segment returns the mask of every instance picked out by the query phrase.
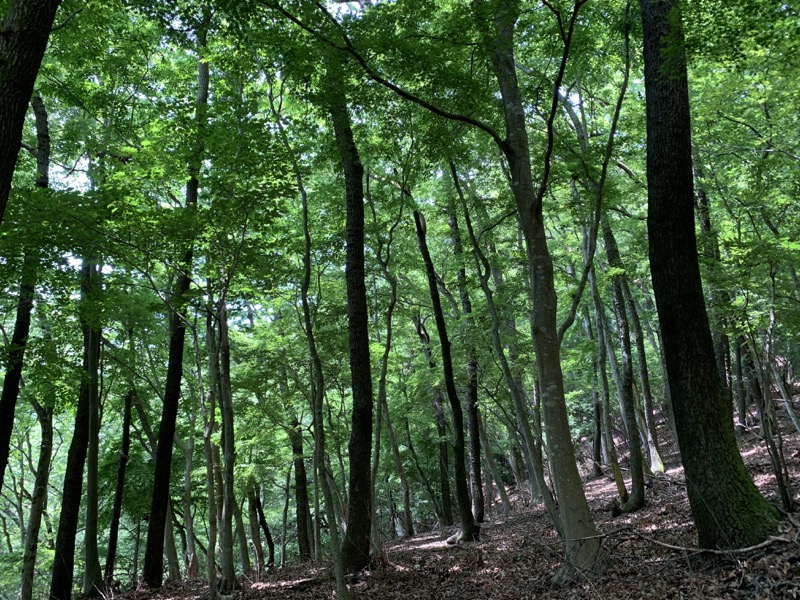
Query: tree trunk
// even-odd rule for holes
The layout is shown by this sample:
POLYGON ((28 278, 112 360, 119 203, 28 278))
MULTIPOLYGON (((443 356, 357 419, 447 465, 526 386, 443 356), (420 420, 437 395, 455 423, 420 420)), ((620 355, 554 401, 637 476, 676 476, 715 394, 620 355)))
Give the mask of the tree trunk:
POLYGON ((473 517, 467 483, 463 413, 456 389, 449 342, 438 289, 436 275, 426 241, 426 225, 420 212, 414 210, 414 217, 419 247, 424 262, 437 330, 439 336, 445 387, 453 419, 453 439, 454 471, 456 490, 456 497, 461 523, 461 531, 448 542, 475 541, 479 540, 480 526, 473 517))
POLYGON ((410 489, 405 471, 403 465, 395 432, 387 405, 384 400, 382 404, 385 418, 385 422, 394 460, 395 472, 400 479, 403 495, 403 528, 405 537, 414 536, 413 518, 411 510, 411 502, 410 489))
POLYGON ((503 508, 503 512, 507 513, 511 512, 511 505, 497 464, 492 454, 490 446, 483 422, 482 414, 479 423, 479 433, 481 437, 484 450, 483 454, 489 470, 497 486, 503 508))
MULTIPOLYGON (((50 587, 50 599, 55 600, 70 600, 72 592, 75 546, 83 484, 83 479, 89 432, 89 412, 91 403, 90 396, 98 394, 92 384, 97 379, 87 376, 98 363, 100 348, 100 332, 86 320, 86 315, 81 317, 84 343, 83 370, 87 375, 80 385, 79 399, 75 419, 75 428, 68 453, 62 496, 61 508, 50 587)), ((85 260, 81 270, 81 304, 88 304, 92 288, 95 284, 96 275, 93 265, 85 260)))
POLYGON ((125 394, 122 430, 122 434, 113 505, 109 530, 109 537, 104 574, 104 584, 106 590, 112 589, 117 550, 119 527, 121 515, 124 486, 130 446, 130 430, 132 406, 132 398, 137 392, 132 388, 125 394))
POLYGON ((266 521, 261 502, 260 497, 257 493, 255 496, 255 506, 258 518, 258 521, 265 536, 268 548, 268 557, 266 567, 269 569, 274 567, 275 551, 275 547, 271 532, 266 521))
MULTIPOLYGON (((439 387, 435 386, 432 391, 433 398, 434 414, 437 429, 439 457, 438 461, 441 502, 441 509, 440 520, 442 526, 451 526, 453 522, 450 484, 449 479, 449 458, 446 425, 439 387)), ((430 348, 430 338, 419 316, 415 315, 412 319, 423 346, 423 351, 430 369, 434 369, 435 367, 430 348)))
POLYGON ((47 503, 47 490, 50 472, 53 444, 53 406, 49 402, 56 399, 48 398, 48 406, 42 406, 35 399, 31 398, 41 429, 41 441, 33 491, 30 502, 30 514, 26 528, 21 581, 19 600, 31 600, 33 595, 33 585, 37 554, 39 533, 43 514, 47 503))
MULTIPOLYGON (((226 297, 224 293, 217 303, 216 320, 219 333, 219 361, 220 407, 222 427, 221 443, 223 460, 220 466, 222 473, 222 520, 220 524, 220 555, 221 565, 219 590, 223 594, 228 594, 235 586, 235 578, 233 544, 233 525, 235 508, 234 483, 235 454, 234 435, 234 419, 230 373, 230 346, 229 342, 226 305, 226 297)), ((249 556, 245 555, 242 559, 247 572, 249 556)))
POLYGON ((248 518, 250 533, 254 551, 255 565, 255 572, 258 578, 265 567, 263 549, 259 527, 259 515, 255 504, 260 500, 258 487, 253 483, 250 487, 247 498, 248 506, 248 518))
POLYGON ((364 269, 364 212, 363 169, 354 140, 346 103, 340 65, 329 65, 331 81, 339 93, 332 93, 329 108, 345 179, 346 197, 346 277, 350 366, 353 401, 349 449, 350 466, 349 485, 348 525, 342 549, 342 558, 345 571, 349 573, 360 571, 369 564, 372 509, 371 475, 370 470, 372 438, 373 398, 369 348, 368 315, 364 269))
MULTIPOLYGON (((19 395, 24 356, 30 329, 31 314, 33 309, 36 283, 38 276, 38 259, 33 248, 25 248, 14 329, 8 351, 2 390, 0 397, 0 490, 2 490, 5 472, 8 460, 16 406, 19 395)), ((32 101, 36 123, 37 137, 37 172, 36 187, 42 189, 49 188, 50 139, 48 117, 42 98, 37 94, 32 101)), ((3 82, 2 51, 3 39, 0 35, 0 82, 3 82)), ((0 122, 2 122, 2 113, 6 108, 2 101, 2 95, 5 89, 0 84, 0 122)), ((4 152, 9 142, 4 141, 0 154, 4 152)), ((13 155, 16 161, 18 146, 13 155)), ((3 132, 3 125, 0 125, 0 136, 3 132)), ((0 224, 2 221, 2 212, 0 212, 0 224)))
POLYGON ((613 310, 615 318, 617 335, 622 361, 622 367, 617 386, 620 408, 627 433, 630 457, 631 491, 627 500, 623 503, 621 508, 624 513, 638 511, 644 504, 644 468, 640 440, 640 434, 636 418, 635 405, 633 394, 633 367, 630 331, 623 289, 624 267, 616 241, 607 219, 603 218, 601 226, 609 265, 615 272, 611 278, 613 301, 613 310))
POLYGON ((777 526, 778 512, 762 497, 746 470, 739 453, 715 358, 698 265, 693 208, 689 97, 679 4, 677 0, 640 0, 644 37, 645 77, 647 124, 648 233, 650 242, 650 263, 678 437, 687 483, 688 494, 700 545, 705 548, 733 548, 758 543, 774 532, 777 526))
POLYGON ((410 454, 419 478, 428 495, 433 505, 436 516, 440 523, 443 521, 442 511, 441 506, 437 499, 429 480, 425 475, 420 465, 410 434, 409 420, 405 417, 404 422, 407 442, 410 454))
POLYGON ((478 365, 475 348, 469 339, 469 333, 475 326, 472 314, 472 305, 466 285, 466 272, 463 264, 461 239, 454 206, 450 208, 449 223, 453 245, 453 251, 459 264, 457 279, 462 313, 466 321, 466 329, 463 334, 464 342, 467 347, 467 387, 466 391, 467 407, 467 422, 469 434, 469 449, 470 483, 473 516, 476 522, 480 523, 484 522, 484 506, 483 487, 481 475, 481 445, 479 431, 478 385, 478 365))
MULTIPOLYGON (((85 503, 86 509, 84 536, 84 553, 85 559, 83 585, 83 595, 88 598, 98 596, 103 590, 103 577, 99 560, 98 537, 99 487, 98 475, 99 457, 100 414, 99 375, 100 363, 99 340, 98 351, 89 365, 89 370, 86 375, 89 379, 92 392, 89 396, 88 439, 86 473, 85 503)), ((102 330, 98 320, 100 315, 96 314, 87 317, 90 321, 90 326, 97 330, 98 339, 102 338, 102 330)), ((99 291, 100 268, 92 263, 90 267, 98 281, 93 288, 99 291)))
MULTIPOLYGON (((0 146, 0 223, 2 223, 11 188, 13 174, 21 144, 26 111, 31 98, 34 84, 43 58, 54 19, 61 0, 11 0, 0 30, 0 140, 4 140, 0 146)), ((6 461, 0 459, 0 484, 6 461)), ((0 437, 0 457, 5 440, 0 437)), ((5 423, 6 414, 0 414, 0 423, 5 423)))
MULTIPOLYGON (((174 435, 181 391, 182 366, 186 323, 185 295, 191 284, 191 271, 194 255, 193 240, 189 242, 181 261, 181 270, 172 294, 172 301, 169 313, 169 346, 167 372, 155 464, 155 473, 143 572, 143 582, 151 588, 159 588, 163 580, 163 548, 169 490, 174 435)), ((189 168, 189 179, 186 186, 185 210, 192 212, 196 210, 199 190, 199 177, 204 151, 203 130, 205 126, 209 87, 209 64, 205 57, 206 41, 206 31, 202 29, 198 32, 198 70, 195 124, 198 142, 192 153, 189 168)))
POLYGON ((544 159, 544 174, 538 190, 534 189, 524 105, 517 80, 514 53, 514 31, 520 8, 518 0, 503 0, 490 4, 484 0, 473 0, 478 16, 488 16, 494 26, 494 35, 490 35, 491 61, 503 101, 506 135, 500 146, 506 158, 526 247, 533 304, 532 326, 539 381, 542 387, 541 399, 551 472, 559 505, 566 548, 566 563, 556 576, 556 581, 568 581, 577 573, 589 577, 602 571, 605 565, 604 554, 584 492, 575 460, 567 413, 556 316, 557 297, 555 291, 552 258, 548 248, 543 215, 543 200, 546 190, 553 144, 553 125, 567 59, 580 4, 576 4, 563 38, 565 44, 557 77, 553 85, 553 97, 547 130, 548 141, 544 159))

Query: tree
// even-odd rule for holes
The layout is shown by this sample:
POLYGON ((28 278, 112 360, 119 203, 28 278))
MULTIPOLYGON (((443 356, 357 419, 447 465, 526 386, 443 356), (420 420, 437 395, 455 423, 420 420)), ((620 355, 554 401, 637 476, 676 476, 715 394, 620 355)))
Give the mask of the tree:
POLYGON ((694 204, 688 80, 679 0, 640 0, 644 37, 645 79, 647 121, 648 232, 650 240, 650 261, 654 291, 663 340, 667 374, 689 497, 700 545, 706 548, 733 548, 757 543, 776 530, 778 512, 761 496, 745 468, 738 449, 717 366, 699 271, 693 209, 694 204))
POLYGON ((363 168, 354 139, 344 93, 341 66, 332 64, 328 66, 331 85, 329 108, 345 179, 347 224, 346 229, 346 276, 348 311, 348 329, 351 381, 353 400, 349 453, 350 458, 348 524, 342 550, 342 560, 345 572, 358 572, 369 564, 372 509, 372 498, 370 464, 372 439, 373 396, 369 348, 368 315, 364 269, 364 213, 363 168))
POLYGON ((42 61, 54 19, 61 0, 11 0, 0 30, 0 225, 2 223, 11 188, 11 184, 22 137, 25 114, 32 95, 34 83, 42 61))

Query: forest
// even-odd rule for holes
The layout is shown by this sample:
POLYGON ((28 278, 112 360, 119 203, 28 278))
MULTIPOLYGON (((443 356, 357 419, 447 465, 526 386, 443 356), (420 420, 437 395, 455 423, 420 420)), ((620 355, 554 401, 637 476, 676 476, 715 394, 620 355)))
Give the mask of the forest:
POLYGON ((0 600, 102 598, 257 598, 564 597, 793 597, 800 592, 798 497, 800 436, 800 9, 779 0, 360 0, 0 0, 0 323, 3 384, 0 402, 0 600), (688 596, 659 574, 673 563, 707 578, 688 596), (614 592, 637 567, 650 572, 638 591, 614 592), (682 558, 647 558, 654 549, 685 552, 682 558))

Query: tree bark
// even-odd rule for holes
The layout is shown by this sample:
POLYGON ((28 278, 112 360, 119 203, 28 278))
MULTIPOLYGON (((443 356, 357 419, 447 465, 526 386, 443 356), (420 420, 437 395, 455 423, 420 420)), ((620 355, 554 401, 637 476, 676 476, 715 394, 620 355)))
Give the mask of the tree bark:
MULTIPOLYGON (((31 400, 41 428, 41 441, 33 491, 30 503, 30 512, 25 535, 25 543, 19 600, 31 600, 33 595, 33 586, 41 521, 47 502, 47 490, 50 472, 53 444, 53 405, 41 406, 33 397, 31 400)), ((47 399, 52 403, 55 398, 47 399)))
POLYGON ((348 305, 348 326, 351 384, 353 399, 349 452, 350 464, 348 487, 348 516, 347 529, 342 548, 343 568, 349 573, 360 571, 370 563, 370 542, 372 511, 372 497, 370 469, 372 438, 373 396, 369 348, 368 313, 364 268, 364 213, 363 170, 351 128, 340 65, 329 66, 332 86, 329 107, 345 180, 346 196, 346 267, 345 271, 348 305))
POLYGON ((104 583, 106 591, 112 588, 117 549, 119 528, 122 508, 123 495, 130 444, 130 430, 132 406, 132 398, 136 393, 135 389, 130 389, 126 394, 124 400, 124 406, 121 443, 120 447, 115 490, 109 532, 109 537, 104 574, 104 583))
MULTIPOLYGON (((11 0, 0 30, 0 141, 0 223, 2 223, 10 193, 13 175, 21 142, 27 106, 31 99, 33 88, 46 48, 53 22, 61 0, 11 0)), ((5 415, 0 415, 0 423, 5 423, 5 415)), ((6 464, 0 460, 0 473, 6 464)))
POLYGON ((624 267, 614 235, 606 218, 604 218, 601 225, 609 266, 616 271, 611 278, 611 284, 613 300, 613 310, 615 318, 617 335, 622 362, 617 388, 620 404, 620 408, 627 433, 630 458, 631 490, 629 497, 622 505, 621 509, 625 513, 637 511, 644 505, 644 469, 639 430, 636 418, 635 405, 633 394, 633 366, 630 330, 623 290, 624 267))
POLYGON ((478 364, 476 350, 469 338, 470 330, 474 329, 474 319, 472 315, 472 305, 466 284, 466 271, 463 264, 461 239, 456 215, 455 207, 451 207, 449 214, 449 223, 453 245, 453 250, 456 260, 460 262, 457 277, 457 281, 462 313, 466 321, 466 330, 463 334, 464 342, 467 348, 467 386, 466 390, 467 410, 467 423, 469 434, 469 457, 470 485, 473 515, 476 522, 480 523, 484 522, 484 506, 483 487, 481 473, 481 442, 479 432, 478 382, 478 364))
MULTIPOLYGON (((83 479, 89 433, 89 422, 90 396, 98 393, 92 386, 97 380, 88 376, 92 369, 96 367, 100 350, 100 333, 83 315, 81 316, 84 344, 83 371, 87 374, 80 386, 79 397, 75 420, 75 428, 68 453, 62 496, 61 509, 49 595, 52 600, 70 600, 72 592, 75 545, 83 486, 83 479)), ((81 292, 82 304, 87 304, 96 279, 93 265, 85 260, 81 270, 81 292)))
POLYGON ((778 515, 776 510, 762 497, 745 468, 738 449, 716 362, 699 270, 694 222, 689 99, 683 34, 678 0, 640 0, 644 37, 645 77, 647 128, 648 229, 653 286, 663 341, 667 372, 690 503, 701 546, 705 548, 733 548, 758 543, 776 531, 778 515))
MULTIPOLYGON (((6 368, 0 400, 0 490, 2 488, 9 455, 16 406, 19 395, 24 357, 29 333, 39 267, 36 252, 33 248, 25 248, 14 329, 6 361, 6 368)), ((50 139, 48 117, 42 98, 37 94, 32 101, 36 121, 37 139, 37 174, 36 187, 42 189, 49 188, 50 139)), ((3 89, 0 85, 0 104, 2 102, 3 89)), ((2 57, 0 53, 0 73, 2 73, 2 57)), ((4 41, 0 35, 0 49, 4 41)), ((2 128, 0 124, 0 136, 2 136, 2 128)), ((0 108, 0 120, 2 113, 3 108, 0 108)), ((16 150, 13 157, 16 161, 16 150)), ((6 143, 1 145, 5 148, 6 143)))
POLYGON ((472 512, 467 481, 463 413, 456 389, 449 341, 438 289, 436 275, 426 241, 426 225, 420 212, 414 210, 414 217, 419 247, 424 262, 437 330, 439 336, 445 388, 453 419, 453 439, 454 473, 456 489, 456 498, 461 524, 461 532, 449 540, 453 542, 468 541, 475 541, 479 540, 480 525, 476 523, 472 512))
MULTIPOLYGON (((143 573, 143 581, 152 588, 160 587, 163 580, 163 544, 166 520, 174 436, 181 392, 182 367, 186 325, 186 295, 191 284, 190 274, 194 256, 194 243, 190 240, 181 261, 181 269, 172 295, 169 316, 169 349, 166 381, 156 454, 153 492, 148 527, 143 573)), ((196 210, 198 199, 200 169, 204 152, 203 131, 206 121, 209 87, 209 65, 205 56, 206 46, 206 32, 203 28, 198 33, 198 71, 195 122, 197 129, 197 145, 193 150, 189 168, 189 178, 187 182, 185 210, 192 212, 196 210)))

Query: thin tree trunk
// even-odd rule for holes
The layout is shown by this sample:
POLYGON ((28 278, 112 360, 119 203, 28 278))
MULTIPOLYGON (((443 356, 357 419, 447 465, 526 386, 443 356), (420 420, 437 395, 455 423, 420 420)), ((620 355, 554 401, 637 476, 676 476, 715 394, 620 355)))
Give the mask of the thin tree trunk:
MULTIPOLYGON (((474 319, 472 315, 472 305, 466 285, 466 272, 463 264, 459 264, 457 279, 462 313, 466 321, 466 330, 463 334, 464 342, 467 347, 467 385, 466 389, 467 409, 467 422, 469 434, 469 457, 470 485, 473 515, 476 522, 480 523, 484 522, 484 506, 483 487, 481 475, 481 444, 479 432, 478 381, 478 365, 476 351, 474 346, 469 339, 468 333, 475 327, 474 319)), ((462 261, 462 244, 454 205, 449 212, 449 223, 453 245, 453 251, 457 261, 462 261)))
MULTIPOLYGON (((159 588, 163 580, 163 546, 166 523, 173 445, 180 397, 186 322, 185 295, 191 284, 190 273, 194 256, 194 243, 190 240, 181 261, 181 269, 172 296, 172 305, 169 312, 169 344, 167 373, 155 463, 155 473, 142 580, 151 588, 159 588)), ((197 144, 192 153, 189 168, 189 178, 186 185, 185 210, 192 213, 196 210, 199 190, 199 178, 204 152, 203 131, 206 121, 209 87, 209 64, 205 55, 207 34, 205 28, 197 31, 198 41, 198 70, 195 124, 197 131, 197 144)))
POLYGON ((255 563, 254 571, 259 577, 265 566, 263 550, 259 527, 259 517, 256 505, 259 499, 258 495, 259 493, 258 488, 254 483, 250 487, 247 498, 248 508, 248 519, 250 531, 250 536, 253 544, 255 563))
POLYGON ((453 419, 453 439, 454 471, 456 490, 456 497, 461 523, 461 532, 447 541, 454 543, 464 541, 475 541, 479 540, 480 525, 475 522, 472 512, 467 481, 463 413, 456 389, 450 349, 450 345, 438 290, 436 275, 426 241, 426 225, 420 212, 414 210, 414 217, 419 245, 426 271, 440 345, 445 387, 453 419))
MULTIPOLYGON (((89 435, 89 422, 90 396, 97 393, 92 384, 96 379, 87 376, 97 364, 100 350, 100 333, 82 316, 82 324, 84 344, 83 369, 87 374, 80 386, 79 399, 75 419, 75 428, 68 453, 61 503, 61 508, 49 594, 52 600, 70 600, 72 592, 75 546, 83 484, 84 469, 89 435)), ((81 296, 83 305, 88 304, 92 288, 95 284, 96 275, 91 264, 86 260, 81 269, 81 296)))
POLYGON ((37 554, 39 533, 43 514, 47 503, 47 490, 50 472, 53 444, 53 406, 49 402, 55 401, 54 397, 48 399, 48 406, 42 406, 35 399, 31 399, 41 430, 41 441, 33 491, 30 502, 30 514, 26 528, 21 581, 19 600, 31 600, 33 595, 33 585, 37 554))
POLYGON ((633 390, 633 366, 629 324, 623 290, 624 265, 620 256, 615 237, 606 218, 603 218, 601 227, 610 268, 614 270, 611 281, 613 304, 617 335, 622 362, 621 371, 616 382, 621 412, 627 433, 630 458, 631 490, 628 500, 623 503, 621 509, 625 513, 637 511, 644 505, 644 468, 640 440, 640 434, 636 418, 633 390))
POLYGON ((109 534, 108 546, 105 565, 104 578, 105 590, 113 588, 113 581, 117 550, 119 526, 121 517, 123 495, 130 444, 130 432, 132 405, 132 397, 137 393, 132 387, 126 394, 124 400, 124 406, 121 444, 120 448, 116 482, 109 534))
POLYGON ((483 455, 490 473, 497 486, 503 508, 503 513, 510 513, 512 508, 506 491, 499 468, 492 454, 488 438, 485 429, 483 416, 481 415, 479 422, 479 432, 484 450, 483 455))
POLYGON ((268 548, 268 557, 266 565, 267 569, 270 569, 274 567, 275 553, 275 545, 269 528, 265 518, 260 498, 260 495, 255 495, 255 506, 259 524, 264 534, 268 548))
POLYGON ((413 518, 411 510, 411 500, 410 489, 405 471, 400 454, 397 440, 387 404, 382 403, 385 418, 385 422, 394 461, 395 469, 395 474, 400 478, 401 486, 403 493, 403 528, 405 537, 414 536, 413 518))
MULTIPOLYGON (((449 462, 446 425, 441 400, 439 386, 434 386, 432 391, 435 421, 437 426, 439 458, 438 462, 441 504, 440 521, 442 526, 451 526, 453 522, 450 485, 449 480, 449 462)), ((414 315, 412 319, 423 346, 423 351, 430 369, 434 369, 435 367, 430 348, 430 338, 419 315, 414 315)))
POLYGON ((440 504, 437 499, 429 480, 425 475, 420 465, 411 437, 409 423, 406 417, 404 421, 409 452, 420 480, 428 495, 433 505, 437 518, 441 524, 443 520, 442 509, 440 504))

